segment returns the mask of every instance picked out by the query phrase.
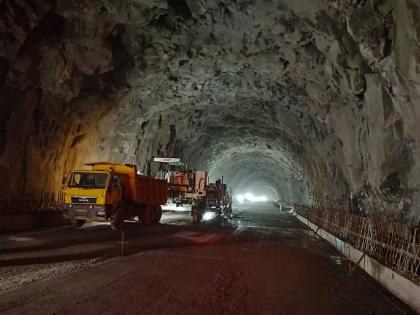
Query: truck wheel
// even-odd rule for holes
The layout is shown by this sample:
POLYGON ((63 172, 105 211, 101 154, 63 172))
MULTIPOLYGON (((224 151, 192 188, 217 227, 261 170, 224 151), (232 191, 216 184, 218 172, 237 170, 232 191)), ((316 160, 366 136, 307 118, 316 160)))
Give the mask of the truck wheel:
POLYGON ((154 223, 159 223, 162 215, 162 211, 161 206, 157 206, 155 209, 155 216, 154 223))
POLYGON ((152 223, 156 220, 155 215, 155 210, 153 206, 146 206, 139 217, 140 217, 141 222, 146 225, 154 224, 152 223))

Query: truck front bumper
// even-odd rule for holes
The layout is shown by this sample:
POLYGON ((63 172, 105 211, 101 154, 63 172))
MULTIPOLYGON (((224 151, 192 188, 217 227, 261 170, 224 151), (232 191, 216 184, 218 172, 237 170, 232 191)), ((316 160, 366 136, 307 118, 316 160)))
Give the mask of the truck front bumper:
POLYGON ((71 204, 65 204, 63 208, 63 214, 65 218, 73 220, 97 221, 107 221, 108 218, 106 206, 102 205, 93 205, 71 204))

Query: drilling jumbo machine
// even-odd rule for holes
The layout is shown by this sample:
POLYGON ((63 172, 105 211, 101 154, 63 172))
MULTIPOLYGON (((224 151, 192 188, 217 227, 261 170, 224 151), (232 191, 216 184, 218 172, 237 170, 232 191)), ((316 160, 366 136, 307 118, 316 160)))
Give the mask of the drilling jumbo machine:
POLYGON ((227 185, 223 183, 223 177, 222 180, 218 179, 215 183, 208 183, 205 190, 205 198, 201 199, 198 205, 193 213, 193 222, 200 222, 206 213, 214 213, 218 217, 222 215, 222 214, 226 217, 230 217, 232 213, 232 190, 227 188, 227 185), (194 213, 196 213, 194 218, 194 213))
POLYGON ((111 221, 111 228, 116 229, 127 219, 137 218, 142 223, 147 225, 159 222, 162 214, 161 206, 167 202, 168 190, 167 182, 138 174, 136 165, 126 164, 120 164, 112 162, 98 162, 85 164, 91 167, 91 170, 87 170, 73 171, 70 176, 64 188, 65 203, 64 204, 64 216, 79 224, 82 224, 87 221, 111 221))
POLYGON ((232 197, 223 181, 217 180, 216 183, 208 183, 208 175, 207 171, 188 170, 186 166, 177 158, 155 158, 154 161, 168 164, 168 169, 164 176, 168 182, 169 202, 175 203, 177 207, 181 207, 186 204, 191 205, 191 215, 194 223, 199 223, 207 212, 212 212, 219 216, 223 213, 226 216, 230 216, 232 212, 232 197))
POLYGON ((168 186, 169 190, 169 199, 178 206, 182 206, 184 204, 193 204, 194 200, 197 200, 205 196, 205 192, 207 177, 207 172, 205 171, 177 170, 179 171, 171 171, 169 177, 169 182, 168 186))
POLYGON ((184 203, 186 202, 191 204, 191 212, 193 223, 199 223, 203 218, 206 213, 213 213, 217 216, 225 215, 226 217, 230 217, 232 212, 232 198, 225 183, 224 185, 219 179, 214 183, 207 183, 208 176, 206 171, 190 171, 187 170, 171 174, 171 181, 169 185, 170 194, 177 202, 184 203))
POLYGON ((185 164, 181 162, 179 158, 155 158, 154 161, 168 164, 167 170, 162 172, 159 178, 165 178, 168 183, 168 204, 174 204, 178 207, 182 207, 185 205, 193 205, 197 203, 197 201, 205 197, 205 191, 207 183, 207 171, 198 170, 189 170, 185 164))

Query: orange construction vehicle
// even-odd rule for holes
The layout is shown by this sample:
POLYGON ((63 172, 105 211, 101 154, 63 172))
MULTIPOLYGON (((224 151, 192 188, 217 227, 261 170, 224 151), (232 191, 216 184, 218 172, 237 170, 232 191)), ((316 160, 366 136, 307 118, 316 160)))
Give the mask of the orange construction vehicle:
POLYGON ((169 198, 172 202, 182 206, 184 203, 190 204, 194 200, 200 199, 205 196, 205 192, 207 180, 207 171, 178 170, 176 171, 171 171, 169 174, 168 186, 169 190, 169 198))
POLYGON ((81 170, 73 171, 70 176, 64 189, 65 200, 64 209, 64 216, 80 224, 86 221, 111 221, 111 226, 114 230, 126 219, 137 218, 142 224, 150 224, 159 222, 162 214, 161 206, 167 202, 168 190, 167 182, 138 174, 136 165, 125 164, 125 165, 112 162, 96 162, 85 165, 91 166, 91 170, 81 170))
POLYGON ((223 177, 222 180, 218 179, 215 183, 209 183, 206 185, 204 197, 200 198, 197 203, 193 206, 192 210, 193 222, 200 222, 206 213, 215 213, 216 216, 221 216, 222 214, 227 217, 230 217, 232 213, 232 190, 227 188, 227 185, 223 183, 223 177))
POLYGON ((173 203, 178 207, 182 207, 187 204, 191 206, 191 215, 195 224, 202 220, 205 213, 209 212, 219 216, 223 213, 226 216, 230 216, 232 212, 232 195, 223 180, 218 180, 214 183, 208 183, 208 172, 200 170, 188 170, 186 166, 181 162, 179 158, 155 158, 153 161, 168 164, 167 172, 161 171, 160 178, 166 178, 168 183, 169 197, 168 204, 173 203))
POLYGON ((161 178, 165 178, 168 183, 168 205, 174 205, 178 208, 184 208, 185 205, 191 205, 196 203, 197 201, 205 196, 205 190, 207 182, 207 171, 198 170, 189 170, 185 164, 181 162, 179 158, 154 158, 155 162, 163 163, 167 164, 167 170, 160 171, 158 177, 161 178))

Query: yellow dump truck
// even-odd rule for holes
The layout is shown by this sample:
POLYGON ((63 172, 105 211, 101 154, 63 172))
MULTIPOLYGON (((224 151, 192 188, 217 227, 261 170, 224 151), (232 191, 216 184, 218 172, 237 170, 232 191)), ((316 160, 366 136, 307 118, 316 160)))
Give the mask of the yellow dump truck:
POLYGON ((150 177, 137 174, 137 169, 136 165, 126 164, 121 164, 110 162, 97 162, 85 164, 91 167, 91 170, 77 170, 73 171, 66 182, 64 189, 65 202, 64 205, 64 216, 77 223, 81 224, 87 221, 111 221, 111 227, 115 229, 126 219, 138 219, 140 223, 150 224, 159 222, 162 213, 161 206, 167 202, 168 189, 167 182, 150 177))

